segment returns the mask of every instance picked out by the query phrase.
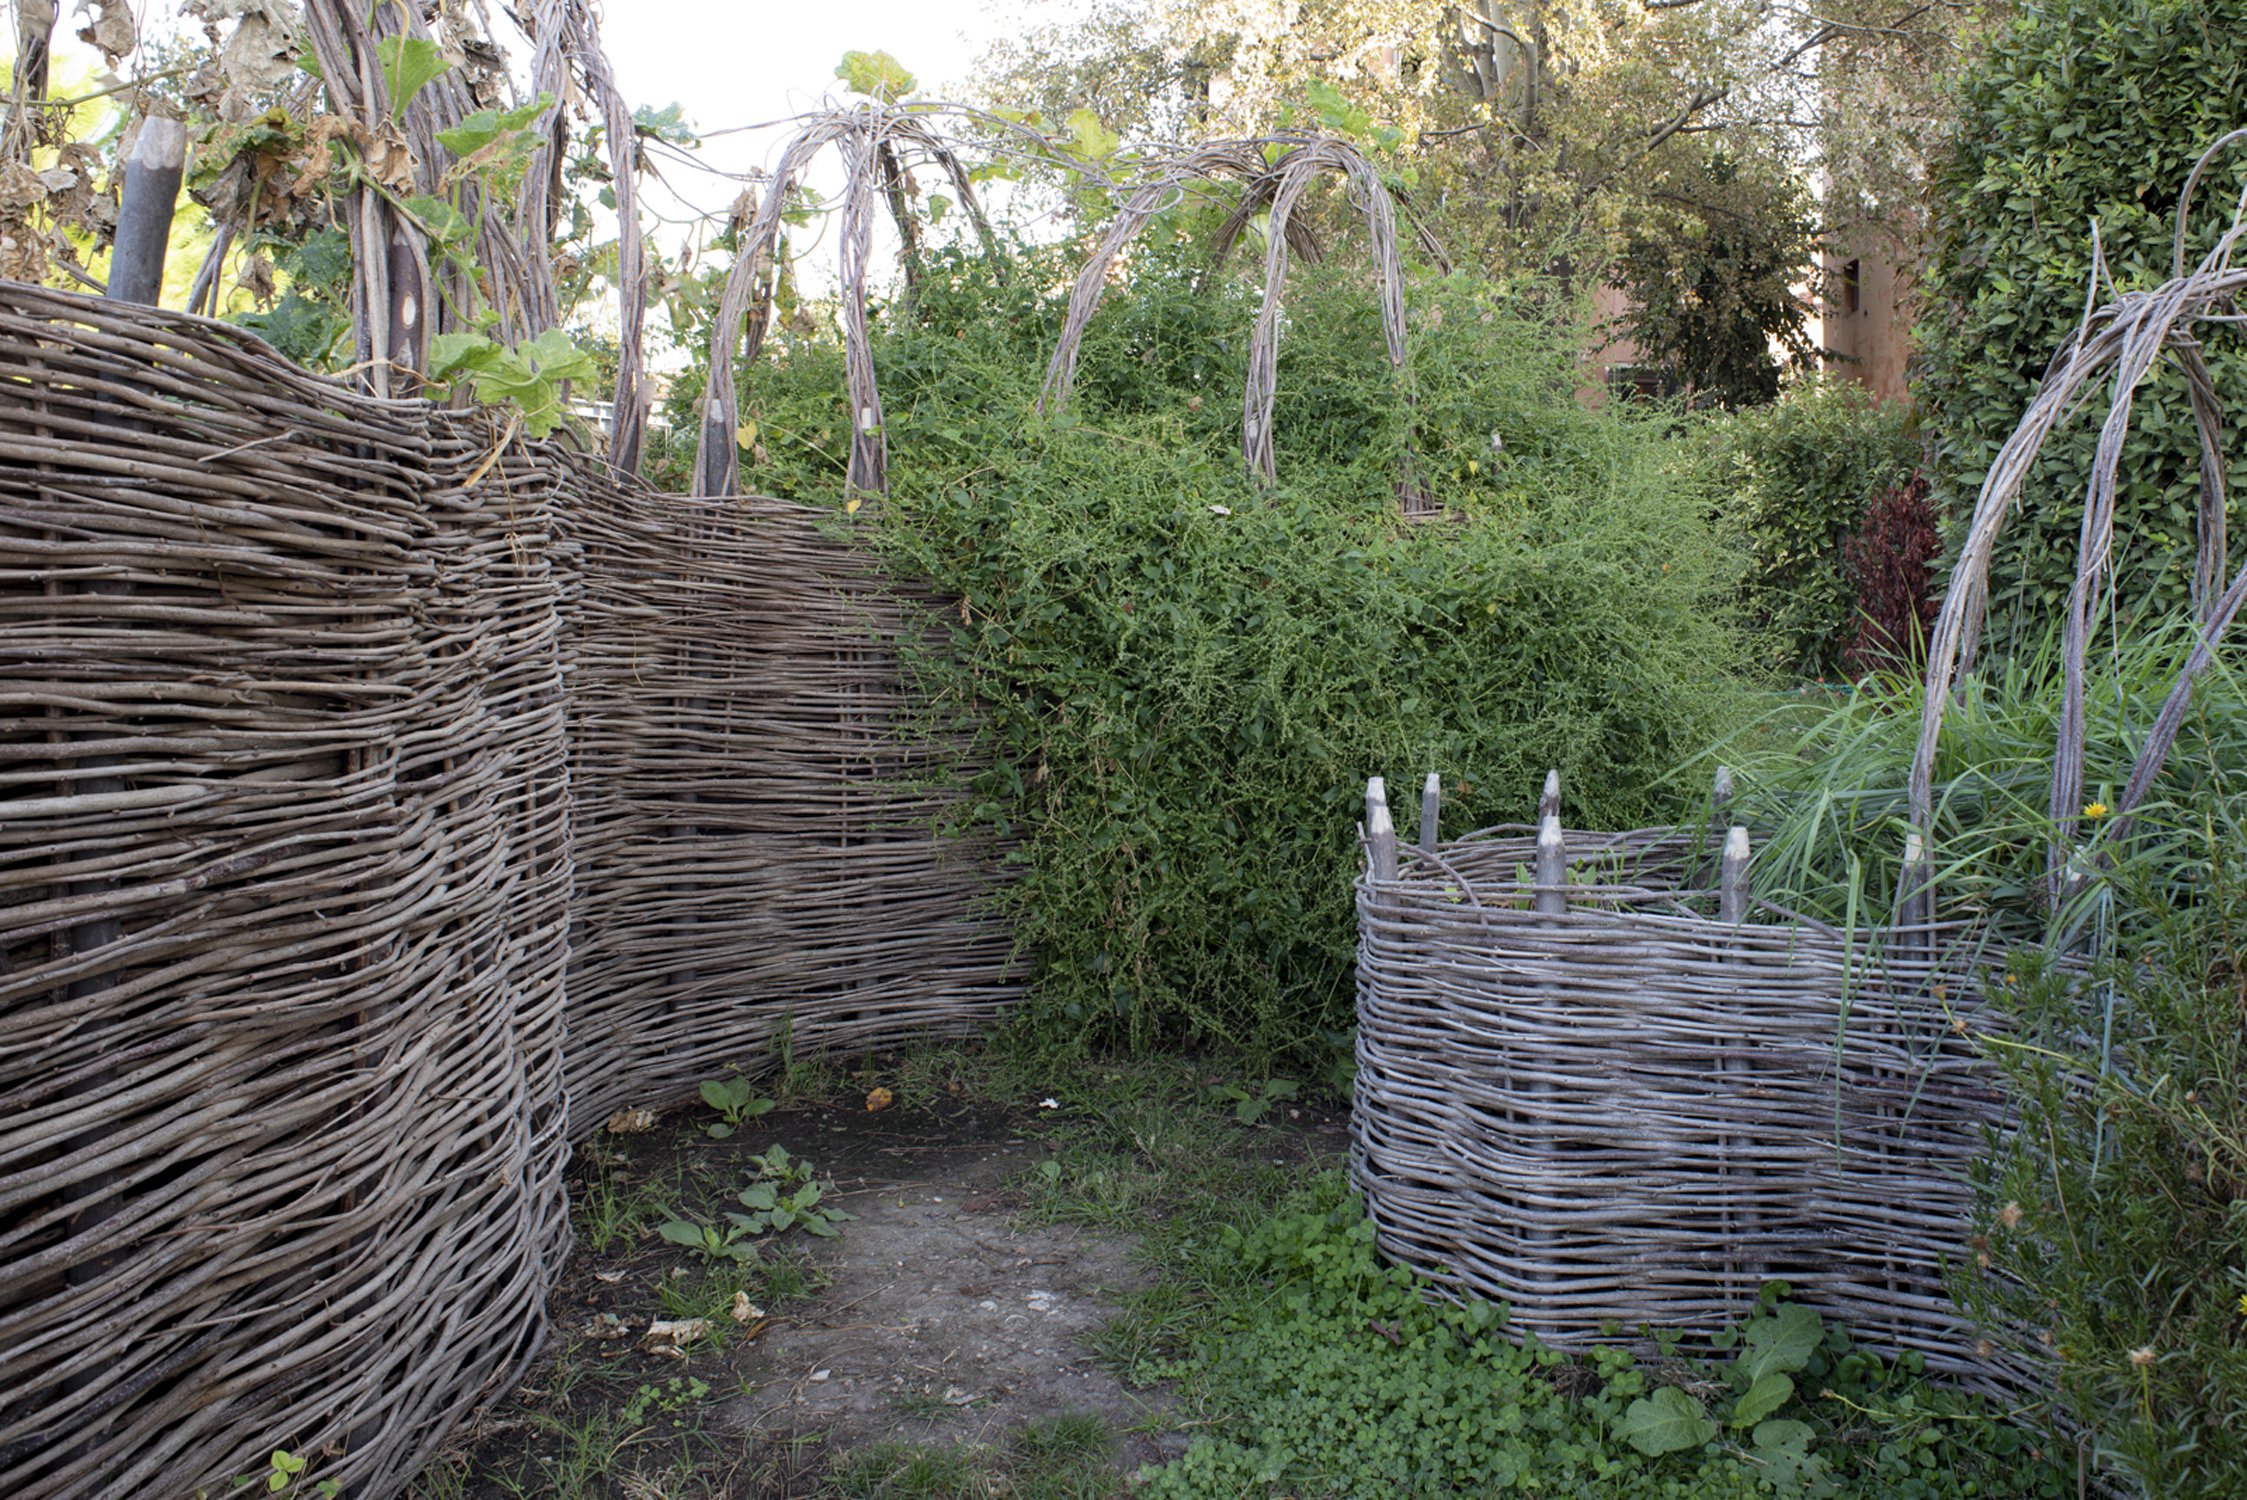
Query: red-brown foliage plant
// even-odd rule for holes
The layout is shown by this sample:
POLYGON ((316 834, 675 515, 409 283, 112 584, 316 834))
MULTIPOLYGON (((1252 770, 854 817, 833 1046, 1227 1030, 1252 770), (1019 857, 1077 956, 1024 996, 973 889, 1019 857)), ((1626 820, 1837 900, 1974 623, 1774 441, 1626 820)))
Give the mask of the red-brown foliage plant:
POLYGON ((1843 658, 1853 677, 1872 672, 1917 672, 1924 658, 1925 641, 1939 606, 1936 564, 1941 548, 1926 478, 1916 475, 1881 492, 1867 509, 1858 533, 1844 545, 1844 562, 1857 596, 1857 631, 1843 658))

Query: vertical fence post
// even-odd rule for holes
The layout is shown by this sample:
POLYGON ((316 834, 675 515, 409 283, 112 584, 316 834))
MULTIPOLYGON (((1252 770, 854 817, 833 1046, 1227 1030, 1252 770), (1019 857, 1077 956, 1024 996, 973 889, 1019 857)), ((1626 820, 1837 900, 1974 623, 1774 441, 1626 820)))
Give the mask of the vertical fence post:
MULTIPOLYGON (((1567 909, 1567 856, 1565 838, 1557 812, 1548 812, 1542 817, 1536 849, 1534 910, 1543 915, 1563 915, 1567 909)), ((1548 781, 1548 792, 1555 791, 1553 783, 1548 781)))
POLYGON ((1399 858, 1396 835, 1387 799, 1384 777, 1375 776, 1368 779, 1366 794, 1366 830, 1370 878, 1376 882, 1393 882, 1398 878, 1399 858))
MULTIPOLYGON (((1752 1244, 1757 1233, 1757 1215, 1753 1207, 1739 1204, 1732 1188, 1725 1191, 1727 1289, 1735 1313, 1744 1313, 1747 1300, 1760 1290, 1765 1272, 1761 1259, 1732 1247, 1743 1237, 1752 1244)), ((1724 840, 1718 882, 1718 920, 1729 927, 1739 927, 1748 916, 1752 849, 1747 828, 1733 824, 1724 840)), ((1720 1140, 1719 1176, 1726 1179, 1753 1174, 1755 1142, 1750 1137, 1727 1133, 1720 1140)), ((1731 1089, 1740 1075, 1754 1071, 1750 1058, 1720 1052, 1714 1061, 1721 1088, 1731 1089)), ((1729 794, 1728 779, 1720 768, 1718 793, 1729 794)), ((1721 1038, 1718 1046, 1728 1048, 1739 1036, 1721 1038)))
POLYGON ((1422 792, 1418 841, 1421 851, 1433 854, 1439 839, 1440 803, 1441 795, 1439 774, 1431 770, 1427 775, 1422 792))
POLYGON ((126 161, 107 289, 109 299, 154 306, 160 299, 168 240, 183 173, 186 138, 183 126, 177 121, 152 115, 142 121, 126 161))
POLYGON ((1749 902, 1749 869, 1751 858, 1750 836, 1744 826, 1734 825, 1729 831, 1723 849, 1719 885, 1719 920, 1729 925, 1738 925, 1746 920, 1749 902))
POLYGON ((1553 769, 1548 771, 1543 787, 1538 810, 1538 819, 1541 825, 1546 818, 1557 818, 1560 811, 1561 783, 1559 770, 1553 769))

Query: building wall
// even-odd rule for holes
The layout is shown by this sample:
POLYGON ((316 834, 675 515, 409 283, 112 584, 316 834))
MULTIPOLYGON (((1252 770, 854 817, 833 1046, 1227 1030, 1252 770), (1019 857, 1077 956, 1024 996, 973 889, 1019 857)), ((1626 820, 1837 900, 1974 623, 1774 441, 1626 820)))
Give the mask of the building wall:
POLYGON ((1823 363, 1828 376, 1858 381, 1883 400, 1906 399, 1913 310, 1912 281, 1899 250, 1887 235, 1874 231, 1845 242, 1822 262, 1827 290, 1821 310, 1820 346, 1827 351, 1823 363))

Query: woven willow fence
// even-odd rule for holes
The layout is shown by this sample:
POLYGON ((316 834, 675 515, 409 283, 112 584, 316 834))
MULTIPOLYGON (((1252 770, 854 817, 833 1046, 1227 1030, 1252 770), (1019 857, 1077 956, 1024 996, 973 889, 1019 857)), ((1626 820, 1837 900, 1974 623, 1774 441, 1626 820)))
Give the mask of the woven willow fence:
POLYGON ((2228 583, 2222 401, 2201 353, 2202 339, 2236 322, 2247 275, 2232 259, 2247 237, 2247 193, 2197 264, 2187 261, 2194 193, 2218 152, 2247 146, 2247 129, 2213 143, 2179 195, 2171 280, 2149 291, 2116 292, 2099 253, 2082 323, 1986 476, 1932 637, 1894 924, 1843 931, 1749 899, 1747 830, 1712 848, 1705 828, 1614 834, 1564 832, 1553 778, 1536 824, 1438 842, 1440 792, 1432 776, 1423 796, 1420 847, 1400 850, 1381 782, 1368 789, 1366 874, 1359 883, 1359 1057, 1354 1167, 1385 1250, 1444 1284, 1512 1303, 1514 1323, 1562 1344, 1640 1323, 1707 1334, 1740 1320, 1765 1280, 1783 1280, 1871 1345, 1922 1350, 1931 1364, 1996 1390, 2033 1378, 2017 1338, 1966 1327, 1944 1293, 1944 1269, 1969 1257, 1969 1165, 2004 1119, 2001 1096, 1973 1038, 1994 1024, 1981 991, 1997 960, 1978 925, 1940 919, 1933 774, 1952 685, 1975 664, 1991 552, 2053 431, 2107 389, 2061 650, 2064 699, 2053 756, 2048 901, 2061 908, 2130 828, 2189 715, 2193 690, 2247 599, 2247 568, 2228 583), (2202 462, 2191 599, 2198 641, 2148 724, 2110 818, 2082 821, 2089 649, 2112 582, 2115 495, 2139 386, 2165 363, 2185 380, 2202 462))
MULTIPOLYGON (((1942 1290, 1943 1263, 1968 1254, 1966 1168, 1998 1116, 1999 1097, 1970 1040, 1985 958, 1963 924, 1839 931, 1805 921, 1748 920, 1743 848, 1729 858, 1699 831, 1564 832, 1554 809, 1539 828, 1504 827, 1399 851, 1379 783, 1369 809, 1368 874, 1359 884, 1359 1042, 1353 1166, 1385 1251, 1444 1285, 1511 1304, 1513 1324, 1560 1346, 1583 1342, 1613 1324, 1714 1332, 1741 1319, 1768 1280, 1788 1281, 1798 1299, 1844 1320, 1864 1344, 1923 1350, 1934 1367, 1980 1375, 1987 1365, 1942 1290)), ((1422 828, 1437 824, 1432 784, 1422 828)))
POLYGON ((565 1146, 620 1104, 659 1104, 730 1065, 755 1066, 783 1025, 810 1046, 972 1026, 1012 992, 1011 940, 977 912, 987 863, 934 838, 926 782, 943 756, 898 723, 901 602, 805 512, 775 501, 666 499, 617 482, 555 445, 500 445, 486 420, 362 394, 301 372, 226 325, 0 283, 0 1018, 0 1492, 13 1497, 225 1493, 277 1446, 309 1453, 354 1496, 392 1495, 476 1400, 509 1379, 544 1338, 544 1301, 566 1251, 565 1146))

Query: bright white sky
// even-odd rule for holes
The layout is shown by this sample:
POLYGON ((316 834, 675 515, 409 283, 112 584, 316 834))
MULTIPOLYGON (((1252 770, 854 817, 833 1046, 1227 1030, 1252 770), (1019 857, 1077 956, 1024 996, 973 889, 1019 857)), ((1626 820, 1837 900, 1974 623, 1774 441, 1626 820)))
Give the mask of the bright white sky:
MULTIPOLYGON (((620 89, 634 106, 678 103, 698 131, 719 132, 793 116, 845 98, 834 72, 845 51, 887 51, 915 75, 924 97, 960 98, 976 59, 1009 22, 991 0, 796 0, 779 5, 749 5, 737 0, 613 0, 602 19, 603 36, 620 89)), ((670 217, 681 216, 683 207, 722 213, 740 190, 740 183, 694 170, 665 155, 656 163, 683 205, 655 184, 646 188, 649 210, 670 217)), ((785 126, 708 136, 697 155, 726 171, 773 167, 791 131, 785 126)), ((799 274, 807 291, 832 286, 834 232, 831 224, 816 234, 798 234, 799 274)), ((840 173, 825 156, 809 174, 812 190, 830 196, 841 189, 840 173)), ((887 267, 895 251, 878 221, 874 265, 887 267)), ((684 231, 658 225, 660 242, 676 247, 684 231)), ((1041 11, 1063 11, 1068 0, 1042 0, 1041 11)))

